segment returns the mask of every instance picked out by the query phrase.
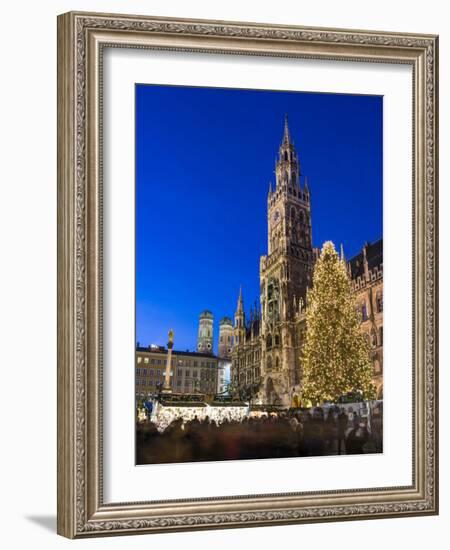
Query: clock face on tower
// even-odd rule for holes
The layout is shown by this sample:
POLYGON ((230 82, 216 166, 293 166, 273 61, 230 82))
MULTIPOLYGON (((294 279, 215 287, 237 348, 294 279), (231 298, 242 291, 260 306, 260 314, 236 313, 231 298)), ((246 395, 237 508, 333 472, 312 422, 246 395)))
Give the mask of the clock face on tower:
POLYGON ((280 220, 281 216, 280 212, 277 208, 273 214, 272 217, 272 222, 273 224, 277 224, 280 220))

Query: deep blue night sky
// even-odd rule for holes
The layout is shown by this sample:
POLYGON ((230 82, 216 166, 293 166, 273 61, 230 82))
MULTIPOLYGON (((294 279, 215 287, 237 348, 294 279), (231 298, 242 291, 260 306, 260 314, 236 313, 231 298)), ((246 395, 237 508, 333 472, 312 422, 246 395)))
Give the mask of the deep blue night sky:
POLYGON ((195 350, 198 316, 203 309, 210 309, 215 315, 215 350, 217 350, 218 322, 225 315, 233 317, 241 283, 246 311, 259 296, 259 257, 267 252, 267 232, 266 203, 269 181, 274 182, 275 159, 282 137, 285 113, 288 114, 291 134, 299 155, 302 173, 307 176, 311 193, 313 245, 319 248, 325 240, 332 239, 338 249, 342 242, 347 259, 359 252, 365 241, 373 241, 382 237, 382 97, 375 96, 136 85, 136 339, 142 346, 152 343, 166 345, 168 328, 175 330, 175 350, 195 350))

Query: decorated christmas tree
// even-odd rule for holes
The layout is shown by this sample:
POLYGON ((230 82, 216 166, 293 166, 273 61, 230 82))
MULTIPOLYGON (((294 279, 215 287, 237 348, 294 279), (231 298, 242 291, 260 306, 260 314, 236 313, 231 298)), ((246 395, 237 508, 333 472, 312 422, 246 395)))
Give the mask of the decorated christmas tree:
POLYGON ((328 241, 324 243, 321 253, 314 270, 312 289, 308 290, 306 314, 306 335, 302 358, 303 372, 303 396, 315 403, 335 400, 340 396, 349 392, 361 392, 364 399, 373 399, 375 391, 371 378, 372 369, 369 352, 369 344, 361 329, 361 317, 357 309, 344 259, 340 259, 332 242, 328 241))

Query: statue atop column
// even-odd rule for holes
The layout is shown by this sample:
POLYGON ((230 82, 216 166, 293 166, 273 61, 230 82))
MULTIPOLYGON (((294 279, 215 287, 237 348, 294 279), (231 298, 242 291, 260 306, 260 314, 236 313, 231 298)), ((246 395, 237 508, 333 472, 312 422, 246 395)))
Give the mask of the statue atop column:
POLYGON ((164 385, 162 391, 163 394, 172 393, 171 380, 172 355, 172 351, 174 344, 174 332, 171 328, 168 333, 169 340, 167 344, 167 349, 168 349, 166 366, 165 371, 165 376, 164 385))

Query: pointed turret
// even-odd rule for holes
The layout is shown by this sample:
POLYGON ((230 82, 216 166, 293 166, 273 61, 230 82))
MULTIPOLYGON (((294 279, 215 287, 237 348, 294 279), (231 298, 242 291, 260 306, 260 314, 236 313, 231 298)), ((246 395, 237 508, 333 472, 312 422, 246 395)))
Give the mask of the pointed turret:
POLYGON ((284 128, 282 141, 280 145, 278 157, 276 161, 276 167, 275 171, 276 175, 276 189, 284 188, 286 190, 290 188, 298 190, 300 169, 297 153, 290 134, 287 115, 285 115, 284 128))
POLYGON ((254 305, 254 310, 255 320, 259 320, 260 318, 260 314, 257 300, 255 300, 254 305))
POLYGON ((242 290, 242 286, 241 284, 238 298, 236 314, 241 313, 243 313, 243 303, 242 290))
POLYGON ((291 143, 291 139, 288 122, 288 116, 286 112, 285 116, 284 127, 283 141, 282 143, 287 145, 291 143))
POLYGON ((363 258, 364 272, 366 281, 369 281, 370 279, 368 263, 367 256, 367 251, 369 244, 370 243, 366 242, 365 243, 363 247, 363 258))
POLYGON ((234 321, 234 342, 236 346, 244 342, 245 332, 245 317, 243 305, 242 286, 240 288, 235 315, 234 321))
POLYGON ((309 197, 310 193, 308 182, 308 179, 306 175, 305 177, 304 190, 305 194, 309 197))

